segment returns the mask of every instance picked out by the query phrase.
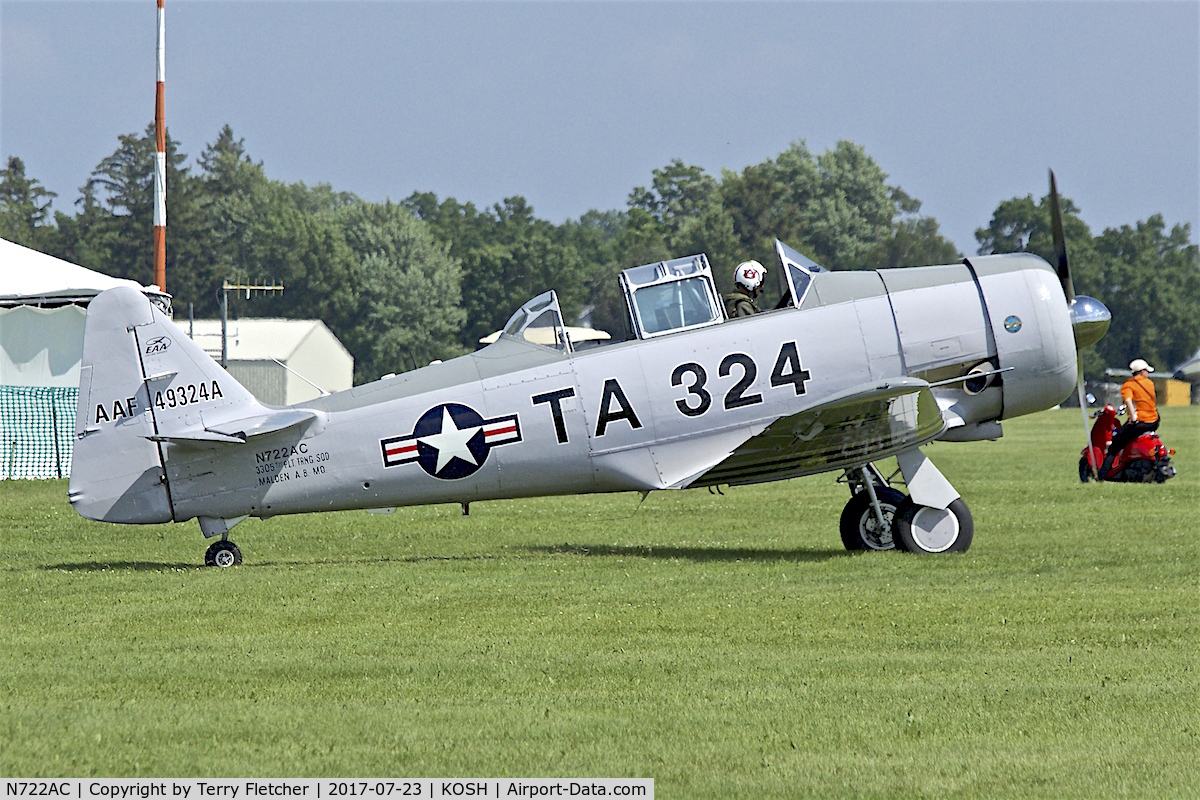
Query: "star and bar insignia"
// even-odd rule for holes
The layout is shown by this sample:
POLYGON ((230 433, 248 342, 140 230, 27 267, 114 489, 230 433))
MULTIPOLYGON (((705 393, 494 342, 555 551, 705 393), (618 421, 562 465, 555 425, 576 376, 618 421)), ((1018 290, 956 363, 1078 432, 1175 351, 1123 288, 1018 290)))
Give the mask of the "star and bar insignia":
POLYGON ((410 435, 384 439, 380 441, 384 466, 393 467, 416 461, 427 474, 440 479, 461 479, 474 474, 485 462, 492 447, 522 441, 517 413, 486 420, 472 408, 458 403, 447 403, 430 408, 417 421, 410 435))

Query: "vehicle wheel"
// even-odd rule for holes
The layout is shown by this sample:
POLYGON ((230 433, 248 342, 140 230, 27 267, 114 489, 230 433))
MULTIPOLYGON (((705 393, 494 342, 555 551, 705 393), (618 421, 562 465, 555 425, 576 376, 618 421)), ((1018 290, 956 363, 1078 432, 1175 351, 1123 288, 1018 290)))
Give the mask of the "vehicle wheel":
POLYGON ((968 508, 962 498, 957 498, 944 510, 916 504, 907 496, 896 510, 894 529, 896 546, 909 552, 918 553, 936 553, 965 552, 973 540, 973 520, 968 508))
POLYGON ((1122 471, 1120 478, 1122 482, 1147 483, 1155 481, 1156 463, 1147 459, 1141 459, 1130 462, 1126 465, 1122 471))
POLYGON ((895 548, 893 519, 897 508, 908 497, 894 488, 876 486, 875 490, 884 518, 888 524, 888 529, 881 531, 872 506, 868 492, 864 490, 854 494, 843 510, 840 520, 840 531, 843 544, 847 550, 889 550, 895 548))
POLYGON ((1086 456, 1081 456, 1079 463, 1079 477, 1082 483, 1088 483, 1092 476, 1092 468, 1086 456))
POLYGON ((217 541, 206 550, 205 561, 205 566, 226 568, 241 565, 243 560, 239 549, 232 541, 217 541))

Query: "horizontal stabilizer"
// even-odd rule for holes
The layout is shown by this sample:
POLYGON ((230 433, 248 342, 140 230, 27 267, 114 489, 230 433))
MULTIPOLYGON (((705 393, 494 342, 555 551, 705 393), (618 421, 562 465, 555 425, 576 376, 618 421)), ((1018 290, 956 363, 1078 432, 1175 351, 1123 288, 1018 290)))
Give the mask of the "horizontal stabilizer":
POLYGON ((898 378, 882 383, 877 381, 839 393, 821 404, 775 421, 762 432, 743 443, 728 458, 702 475, 689 485, 747 484, 812 474, 829 470, 857 466, 924 444, 943 432, 947 423, 927 382, 911 378, 898 378))
POLYGON ((207 430, 244 439, 280 431, 306 423, 317 418, 317 412, 310 410, 287 409, 240 419, 207 425, 207 430))
POLYGON ((154 441, 171 442, 177 444, 201 444, 222 443, 241 444, 254 437, 281 431, 307 423, 317 418, 317 413, 310 410, 298 410, 288 409, 271 413, 216 423, 211 423, 202 428, 183 429, 146 437, 154 441))
POLYGON ((200 429, 193 431, 182 431, 169 434, 151 435, 144 437, 151 441, 172 443, 184 445, 189 444, 205 444, 220 443, 241 444, 245 443, 245 439, 200 429))

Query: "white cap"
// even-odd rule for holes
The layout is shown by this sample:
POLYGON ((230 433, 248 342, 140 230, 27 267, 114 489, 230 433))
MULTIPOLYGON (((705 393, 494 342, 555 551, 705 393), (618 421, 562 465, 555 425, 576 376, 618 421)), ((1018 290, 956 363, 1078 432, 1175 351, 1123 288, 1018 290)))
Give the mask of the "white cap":
POLYGON ((735 270, 734 279, 735 284, 738 284, 751 291, 758 288, 762 285, 766 270, 761 263, 755 260, 740 263, 735 270))
POLYGON ((1145 369, 1148 372, 1154 372, 1154 368, 1148 364, 1146 360, 1139 358, 1130 362, 1129 367, 1131 373, 1136 373, 1145 369))

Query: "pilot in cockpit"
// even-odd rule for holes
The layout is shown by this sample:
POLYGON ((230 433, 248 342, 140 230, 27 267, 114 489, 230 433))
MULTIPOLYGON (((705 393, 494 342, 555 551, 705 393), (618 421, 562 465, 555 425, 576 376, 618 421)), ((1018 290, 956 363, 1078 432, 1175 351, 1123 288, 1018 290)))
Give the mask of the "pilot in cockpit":
POLYGON ((761 309, 754 300, 762 293, 766 269, 761 263, 755 260, 749 260, 738 265, 734 273, 735 290, 723 296, 727 318, 747 316, 760 313, 761 309))

